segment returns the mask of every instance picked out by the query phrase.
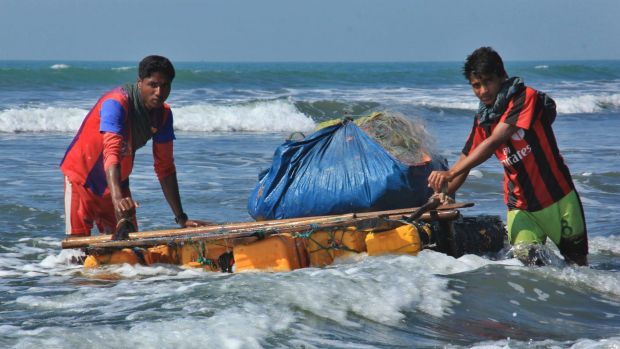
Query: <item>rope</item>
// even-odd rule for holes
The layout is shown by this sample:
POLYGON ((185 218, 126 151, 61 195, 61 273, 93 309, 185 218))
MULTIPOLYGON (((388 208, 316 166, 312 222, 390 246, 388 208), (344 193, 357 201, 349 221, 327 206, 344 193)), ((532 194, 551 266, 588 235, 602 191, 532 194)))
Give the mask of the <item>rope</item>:
POLYGON ((207 258, 206 257, 208 250, 207 246, 205 245, 204 241, 199 241, 196 243, 191 241, 190 237, 189 242, 191 245, 196 251, 198 255, 196 262, 200 263, 203 266, 207 266, 211 268, 209 269, 217 270, 218 268, 217 263, 211 259, 207 258))
POLYGON ((302 233, 298 233, 294 236, 306 239, 314 243, 318 248, 314 250, 308 250, 308 253, 314 253, 323 250, 327 251, 332 250, 340 250, 359 253, 359 251, 350 248, 343 243, 344 239, 344 235, 348 232, 355 233, 363 233, 357 230, 353 231, 349 231, 345 229, 339 228, 331 228, 327 229, 323 228, 319 228, 318 225, 311 225, 311 229, 302 233), (314 234, 318 232, 324 232, 328 234, 328 240, 327 238, 328 245, 323 245, 313 237, 313 233, 314 234), (335 235, 340 231, 340 236, 339 238, 335 235))
MULTIPOLYGON (((418 235, 421 246, 427 246, 430 242, 430 238, 424 228, 430 225, 416 221, 400 220, 391 220, 393 221, 400 222, 404 225, 409 225, 415 228, 418 235)), ((411 246, 415 246, 419 244, 414 242, 415 243, 410 243, 400 247, 395 251, 399 251, 411 246)), ((380 234, 392 230, 392 229, 384 231, 378 231, 375 233, 380 234)))

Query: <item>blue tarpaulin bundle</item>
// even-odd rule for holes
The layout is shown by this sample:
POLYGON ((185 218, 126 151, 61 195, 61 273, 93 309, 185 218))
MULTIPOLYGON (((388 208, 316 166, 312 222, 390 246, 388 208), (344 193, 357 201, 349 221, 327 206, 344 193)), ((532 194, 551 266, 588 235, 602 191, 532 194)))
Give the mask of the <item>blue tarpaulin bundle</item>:
POLYGON ((427 177, 434 169, 447 169, 447 161, 442 158, 434 158, 426 163, 410 166, 401 162, 391 155, 353 122, 346 120, 341 123, 321 129, 300 141, 287 141, 278 147, 274 155, 271 168, 262 175, 248 202, 248 212, 256 220, 278 219, 414 207, 424 204, 432 194, 432 190, 427 187, 427 177))

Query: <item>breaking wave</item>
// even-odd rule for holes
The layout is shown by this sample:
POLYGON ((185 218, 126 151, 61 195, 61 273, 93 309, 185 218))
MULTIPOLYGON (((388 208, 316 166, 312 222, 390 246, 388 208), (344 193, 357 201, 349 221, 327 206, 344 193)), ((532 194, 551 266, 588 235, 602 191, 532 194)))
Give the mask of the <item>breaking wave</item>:
MULTIPOLYGON (((269 101, 230 105, 198 104, 175 108, 173 110, 175 121, 175 129, 183 131, 204 132, 275 132, 304 131, 313 129, 315 125, 313 120, 298 110, 293 103, 286 100, 269 101)), ((88 110, 79 108, 50 107, 42 108, 31 107, 23 108, 8 109, 0 111, 0 132, 9 133, 32 132, 74 132, 78 130, 88 110)))

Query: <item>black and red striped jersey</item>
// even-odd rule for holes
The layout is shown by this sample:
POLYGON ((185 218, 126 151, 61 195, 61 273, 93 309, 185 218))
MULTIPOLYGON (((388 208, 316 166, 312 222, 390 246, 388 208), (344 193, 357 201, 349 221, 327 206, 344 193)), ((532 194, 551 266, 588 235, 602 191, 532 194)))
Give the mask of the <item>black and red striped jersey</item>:
POLYGON ((499 119, 481 125, 479 114, 475 118, 472 130, 462 151, 464 155, 468 155, 477 146, 490 135, 500 122, 504 122, 519 128, 507 143, 502 144, 494 153, 504 168, 504 200, 510 209, 518 209, 530 211, 537 211, 553 204, 569 193, 574 187, 570 173, 560 153, 552 127, 556 115, 555 104, 550 98, 527 86, 522 92, 516 94, 510 101, 505 111, 499 119))

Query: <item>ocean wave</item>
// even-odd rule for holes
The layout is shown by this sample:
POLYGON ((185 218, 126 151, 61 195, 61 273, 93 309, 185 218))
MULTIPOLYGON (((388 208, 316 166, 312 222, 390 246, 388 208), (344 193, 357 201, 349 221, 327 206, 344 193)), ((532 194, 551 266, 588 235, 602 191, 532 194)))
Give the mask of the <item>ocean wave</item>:
POLYGON ((292 102, 283 100, 258 102, 236 105, 221 105, 203 104, 186 106, 174 109, 175 121, 175 129, 183 131, 214 132, 227 132, 246 131, 269 132, 292 131, 305 131, 312 130, 315 125, 313 120, 298 110, 292 102))
POLYGON ((526 341, 513 339, 509 338, 504 340, 492 341, 486 341, 470 346, 471 349, 512 349, 547 348, 558 348, 601 349, 618 348, 620 345, 620 336, 614 336, 610 337, 605 337, 598 339, 586 339, 582 338, 577 340, 570 340, 564 341, 551 339, 537 340, 531 340, 526 341))
POLYGON ((451 88, 437 88, 431 89, 404 87, 396 88, 372 88, 350 89, 288 89, 287 93, 296 101, 296 106, 303 112, 317 118, 342 116, 344 112, 354 115, 366 114, 377 109, 386 109, 405 107, 423 108, 436 110, 476 110, 478 104, 475 98, 468 89, 459 87, 451 88))
MULTIPOLYGON (((415 108, 426 109, 435 112, 453 111, 459 113, 473 113, 478 108, 475 99, 460 93, 438 96, 418 91, 405 91, 399 89, 387 91, 355 91, 348 95, 336 96, 329 98, 310 98, 302 96, 285 98, 226 101, 185 102, 179 103, 171 102, 175 119, 175 129, 182 131, 205 132, 283 132, 312 130, 317 122, 349 115, 365 115, 378 110, 394 110, 415 108)), ((57 106, 47 107, 28 106, 0 109, 0 132, 7 133, 34 132, 76 132, 89 109, 57 106)), ((590 114, 620 110, 620 93, 615 94, 586 94, 574 96, 562 95, 556 98, 558 114, 590 114)))
POLYGON ((54 64, 49 68, 52 69, 57 70, 66 69, 70 68, 70 66, 66 64, 54 64))
POLYGON ((589 239, 589 243, 590 253, 596 254, 605 253, 614 254, 612 255, 620 256, 620 235, 613 235, 604 237, 602 236, 597 236, 589 239))
MULTIPOLYGON (((620 109, 620 94, 585 94, 581 95, 553 97, 556 102, 558 114, 584 114, 598 113, 606 111, 615 111, 620 109)), ((470 110, 474 111, 478 109, 478 104, 473 97, 468 101, 461 96, 453 97, 443 97, 439 98, 428 96, 421 96, 416 98, 413 98, 409 101, 416 106, 434 109, 470 110)))
POLYGON ((601 112, 607 110, 616 110, 620 109, 620 94, 607 94, 601 95, 586 94, 572 97, 565 97, 555 98, 558 114, 594 113, 601 112))
POLYGON ((127 71, 135 68, 131 66, 122 66, 120 67, 116 67, 110 68, 114 71, 127 71))
POLYGON ((19 109, 9 109, 0 111, 0 132, 9 133, 32 132, 67 132, 76 131, 79 127, 87 111, 79 108, 62 108, 56 107, 38 108, 31 107, 19 109))
MULTIPOLYGON (((559 96, 552 96, 556 102, 558 114, 588 114, 620 110, 620 94, 586 94, 571 96, 567 96, 565 93, 559 96)), ((414 106, 432 109, 464 111, 476 111, 478 108, 478 102, 473 98, 465 98, 461 95, 440 97, 419 95, 420 96, 413 96, 403 100, 403 102, 409 103, 414 106)))
MULTIPOLYGON (((441 111, 474 112, 478 109, 478 102, 474 95, 466 88, 439 88, 433 89, 409 88, 399 88, 373 89, 367 88, 365 89, 336 89, 290 90, 289 93, 297 100, 296 105, 303 112, 314 117, 322 117, 327 116, 334 117, 334 113, 346 112, 353 114, 367 113, 377 108, 390 108, 396 106, 407 106, 441 111)), ((547 93, 556 101, 558 114, 567 114, 596 113, 608 111, 616 111, 620 109, 620 94, 611 92, 607 88, 601 91, 576 93, 565 88, 558 90, 551 88, 547 93)), ((592 91, 591 86, 584 91, 592 91)))
MULTIPOLYGON (((287 100, 272 100, 230 105, 199 104, 173 108, 176 130, 198 132, 283 132, 312 130, 315 125, 313 120, 298 110, 293 103, 287 100)), ((32 132, 74 132, 78 130, 88 110, 77 108, 50 107, 40 108, 28 107, 30 108, 8 109, 0 111, 0 132, 9 133, 32 132)))

